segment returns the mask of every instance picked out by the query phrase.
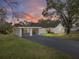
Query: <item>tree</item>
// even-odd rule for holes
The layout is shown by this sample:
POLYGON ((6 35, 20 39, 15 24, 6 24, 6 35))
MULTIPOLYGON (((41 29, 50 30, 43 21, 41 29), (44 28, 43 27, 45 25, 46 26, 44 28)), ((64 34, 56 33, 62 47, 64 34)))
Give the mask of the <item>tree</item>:
POLYGON ((19 4, 17 1, 13 0, 3 0, 10 8, 11 9, 13 18, 17 17, 17 13, 15 11, 15 7, 16 9, 19 4))
POLYGON ((40 20, 39 23, 40 26, 48 28, 46 27, 56 27, 59 23, 61 21, 55 20, 57 21, 47 20, 40 20))
POLYGON ((0 23, 0 33, 3 34, 8 34, 12 32, 13 31, 13 27, 10 23, 4 22, 6 23, 0 23))
POLYGON ((13 32, 12 31, 12 25, 8 23, 7 23, 5 19, 6 19, 6 13, 7 15, 6 10, 5 8, 0 8, 0 33, 5 34, 13 32))
POLYGON ((0 23, 4 23, 5 22, 6 14, 5 8, 0 8, 0 23))
POLYGON ((52 8, 56 10, 56 11, 60 16, 61 21, 62 25, 66 28, 65 29, 66 34, 69 34, 72 27, 72 25, 75 21, 79 19, 79 2, 78 4, 79 0, 63 0, 65 1, 57 0, 46 0, 47 4, 47 5, 46 9, 42 12, 43 16, 47 16, 48 12, 47 14, 47 11, 52 8))

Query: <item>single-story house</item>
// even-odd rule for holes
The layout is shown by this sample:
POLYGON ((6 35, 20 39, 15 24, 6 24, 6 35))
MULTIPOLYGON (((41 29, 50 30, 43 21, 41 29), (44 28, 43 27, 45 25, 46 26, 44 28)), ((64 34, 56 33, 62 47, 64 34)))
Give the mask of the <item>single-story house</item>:
POLYGON ((54 28, 52 27, 48 27, 36 26, 30 26, 22 27, 24 26, 16 27, 15 30, 16 31, 14 31, 17 36, 22 37, 23 34, 26 33, 31 36, 35 34, 38 35, 47 34, 48 32, 51 33, 60 33, 58 34, 63 33, 64 33, 64 27, 60 24, 54 28))

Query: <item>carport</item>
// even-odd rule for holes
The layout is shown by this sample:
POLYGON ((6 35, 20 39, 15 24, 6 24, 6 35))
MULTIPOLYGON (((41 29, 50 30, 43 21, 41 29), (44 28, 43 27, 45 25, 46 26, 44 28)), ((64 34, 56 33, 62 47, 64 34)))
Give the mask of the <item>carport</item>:
POLYGON ((26 33, 30 35, 28 36, 32 36, 34 34, 40 35, 40 29, 43 27, 16 27, 14 31, 16 33, 14 34, 20 37, 22 37, 24 32, 24 29, 26 29, 26 33))

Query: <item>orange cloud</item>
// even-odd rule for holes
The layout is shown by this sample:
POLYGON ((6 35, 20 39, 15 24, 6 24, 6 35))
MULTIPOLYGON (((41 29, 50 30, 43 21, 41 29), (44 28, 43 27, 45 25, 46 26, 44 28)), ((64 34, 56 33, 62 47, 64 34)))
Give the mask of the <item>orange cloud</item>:
POLYGON ((41 17, 41 15, 42 11, 45 6, 45 0, 29 0, 28 3, 24 3, 23 6, 26 6, 26 10, 28 11, 25 12, 32 14, 34 16, 41 17))
POLYGON ((36 23, 39 21, 40 17, 36 17, 30 14, 29 14, 25 15, 25 17, 26 21, 36 23))

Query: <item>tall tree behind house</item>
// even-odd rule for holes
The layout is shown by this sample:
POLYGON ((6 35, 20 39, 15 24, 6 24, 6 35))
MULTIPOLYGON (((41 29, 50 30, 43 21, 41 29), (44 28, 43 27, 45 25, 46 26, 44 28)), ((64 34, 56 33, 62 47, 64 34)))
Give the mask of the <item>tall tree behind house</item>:
POLYGON ((55 0, 57 1, 53 0, 46 0, 47 4, 47 6, 45 10, 44 10, 42 14, 44 15, 42 16, 46 16, 48 14, 47 11, 52 8, 55 9, 60 16, 62 25, 65 27, 65 33, 68 34, 69 34, 72 27, 72 24, 76 22, 79 18, 78 15, 79 17, 79 0, 55 0), (66 13, 63 12, 66 11, 66 13))

